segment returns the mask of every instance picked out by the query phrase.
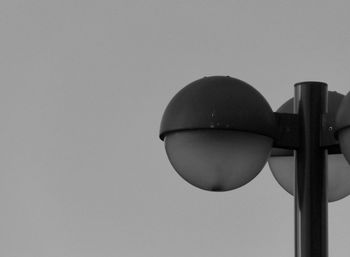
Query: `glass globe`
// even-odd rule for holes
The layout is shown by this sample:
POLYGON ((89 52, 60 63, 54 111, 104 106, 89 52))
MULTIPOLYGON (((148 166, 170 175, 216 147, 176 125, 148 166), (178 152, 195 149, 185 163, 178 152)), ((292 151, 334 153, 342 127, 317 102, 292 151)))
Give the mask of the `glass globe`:
POLYGON ((345 128, 339 131, 339 133, 338 138, 339 136, 339 142, 341 150, 341 151, 344 155, 347 161, 350 163, 350 128, 345 128))
POLYGON ((268 137, 256 134, 237 131, 225 130, 191 130, 169 133, 165 138, 165 146, 167 155, 172 165, 179 175, 191 184, 202 189, 213 191, 225 191, 237 188, 251 181, 263 168, 269 156, 272 146, 272 139, 268 137))
MULTIPOLYGON (((328 157, 328 201, 331 202, 339 200, 349 195, 350 193, 350 166, 342 154, 329 154, 328 157)), ((269 158, 268 163, 273 175, 278 182, 286 191, 292 195, 294 195, 295 169, 295 161, 294 156, 275 156, 269 158)))

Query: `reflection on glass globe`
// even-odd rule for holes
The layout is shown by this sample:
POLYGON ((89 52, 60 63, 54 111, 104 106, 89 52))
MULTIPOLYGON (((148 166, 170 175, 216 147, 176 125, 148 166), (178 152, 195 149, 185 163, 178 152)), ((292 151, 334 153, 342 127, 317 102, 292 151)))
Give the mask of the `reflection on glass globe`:
POLYGON ((165 146, 168 157, 172 165, 179 175, 191 184, 202 189, 213 191, 225 191, 237 188, 251 181, 263 168, 269 156, 272 146, 272 139, 268 137, 256 134, 236 131, 222 130, 195 130, 191 131, 184 131, 169 133, 165 138, 165 146))
POLYGON ((268 163, 273 175, 277 181, 286 191, 292 195, 294 195, 294 191, 295 171, 295 161, 294 156, 271 156, 268 161, 268 163))
MULTIPOLYGON (((350 166, 347 162, 342 154, 328 154, 328 201, 331 202, 339 200, 349 195, 350 193, 350 166)), ((286 191, 292 195, 294 195, 295 168, 295 161, 293 156, 275 156, 269 158, 268 162, 271 170, 275 178, 278 182, 286 191)))

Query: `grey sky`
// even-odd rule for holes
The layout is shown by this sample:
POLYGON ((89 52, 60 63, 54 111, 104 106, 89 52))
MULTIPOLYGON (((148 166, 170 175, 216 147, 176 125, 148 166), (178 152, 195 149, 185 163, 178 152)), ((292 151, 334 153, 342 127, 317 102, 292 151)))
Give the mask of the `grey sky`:
MULTIPOLYGON (((242 79, 257 88, 266 98, 274 110, 293 95, 293 83, 305 80, 317 80, 327 82, 330 90, 346 93, 350 90, 350 22, 349 1, 180 1, 62 0, 58 1, 2 0, 0 4, 0 205, 0 257, 7 257, 160 257, 293 256, 293 200, 274 180, 267 166, 251 183, 235 191, 223 193, 211 193, 194 188, 181 179, 172 169, 167 159, 162 142, 158 138, 158 130, 162 112, 172 96, 186 84, 205 75, 228 75, 242 79)), ((344 257, 350 250, 350 197, 329 205, 330 257, 344 257)))

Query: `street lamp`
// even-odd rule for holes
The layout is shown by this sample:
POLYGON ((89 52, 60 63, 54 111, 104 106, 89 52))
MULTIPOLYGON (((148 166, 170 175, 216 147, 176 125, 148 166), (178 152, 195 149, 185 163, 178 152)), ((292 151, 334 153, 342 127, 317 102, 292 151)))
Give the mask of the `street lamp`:
POLYGON ((295 203, 295 257, 328 257, 327 201, 335 201, 350 195, 350 93, 345 97, 337 92, 328 92, 326 83, 318 82, 304 82, 295 84, 295 95, 274 113, 263 96, 250 85, 240 80, 226 76, 213 76, 203 78, 191 83, 176 94, 165 109, 160 128, 160 139, 164 140, 168 159, 178 174, 191 184, 202 189, 213 191, 226 191, 240 187, 252 180, 262 169, 267 161, 277 182, 288 192, 294 195, 295 203))

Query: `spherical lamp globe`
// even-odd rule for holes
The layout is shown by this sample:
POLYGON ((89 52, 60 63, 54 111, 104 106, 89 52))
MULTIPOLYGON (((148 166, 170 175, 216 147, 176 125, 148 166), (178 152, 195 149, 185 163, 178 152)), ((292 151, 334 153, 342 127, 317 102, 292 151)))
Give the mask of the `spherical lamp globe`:
POLYGON ((214 76, 200 79, 190 84, 177 93, 167 106, 162 119, 160 131, 160 138, 164 141, 167 155, 172 166, 181 177, 191 184, 202 189, 212 191, 226 191, 240 187, 253 179, 262 169, 266 163, 272 147, 275 122, 273 113, 267 102, 261 94, 251 86, 240 80, 225 76, 214 76))

